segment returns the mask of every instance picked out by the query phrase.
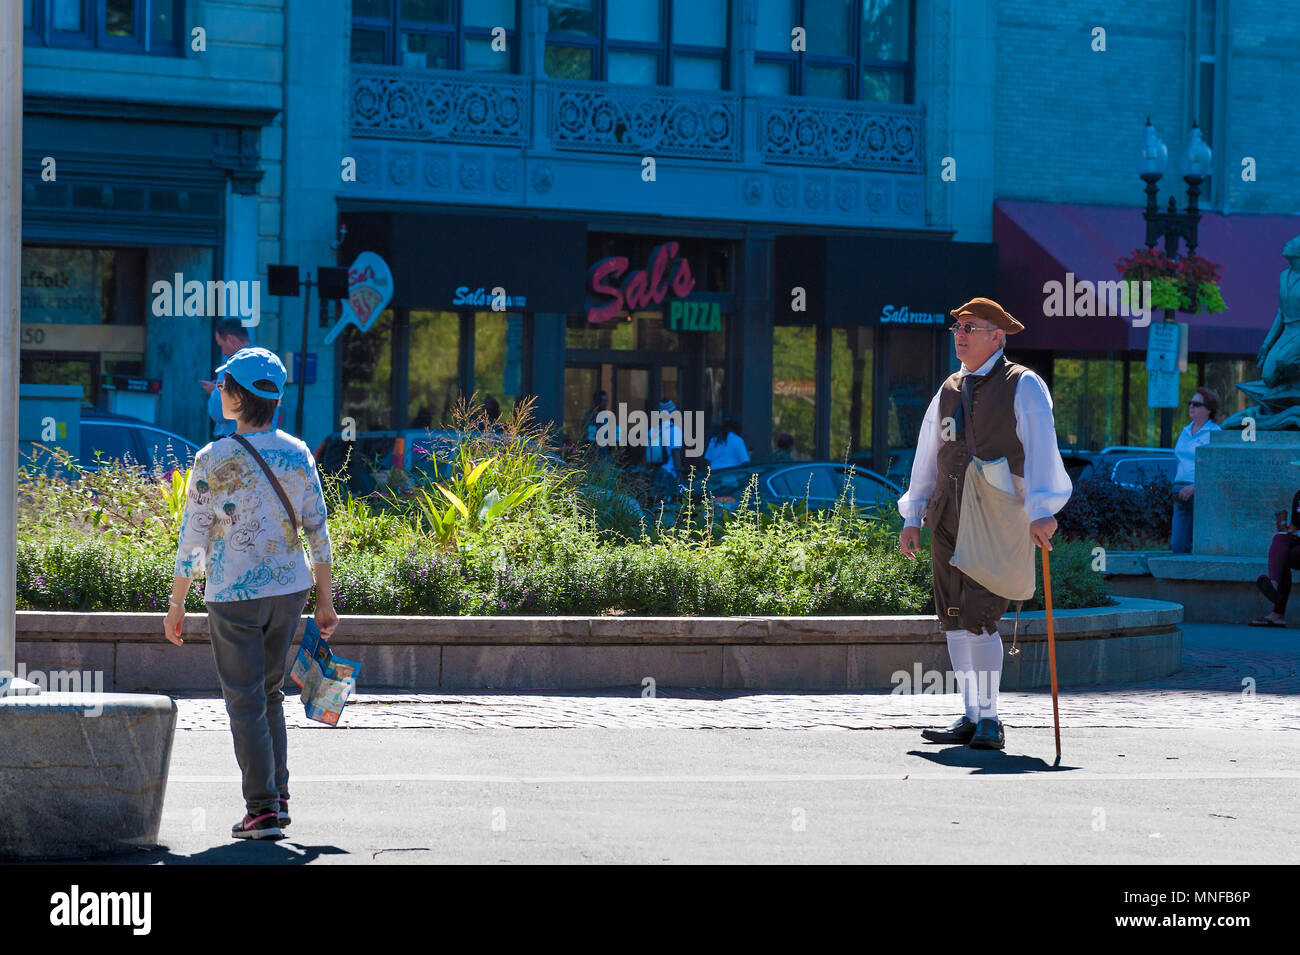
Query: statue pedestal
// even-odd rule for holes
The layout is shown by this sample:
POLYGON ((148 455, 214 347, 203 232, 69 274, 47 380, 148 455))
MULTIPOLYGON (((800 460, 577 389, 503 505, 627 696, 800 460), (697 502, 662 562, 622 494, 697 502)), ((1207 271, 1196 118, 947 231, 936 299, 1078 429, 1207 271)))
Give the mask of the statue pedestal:
POLYGON ((1276 510, 1288 510, 1295 491, 1300 488, 1300 467, 1292 462, 1300 461, 1300 431, 1254 431, 1255 441, 1244 441, 1242 429, 1211 432, 1209 443, 1197 449, 1195 462, 1193 548, 1195 554, 1223 556, 1256 556, 1265 558, 1275 530, 1273 515, 1276 510))

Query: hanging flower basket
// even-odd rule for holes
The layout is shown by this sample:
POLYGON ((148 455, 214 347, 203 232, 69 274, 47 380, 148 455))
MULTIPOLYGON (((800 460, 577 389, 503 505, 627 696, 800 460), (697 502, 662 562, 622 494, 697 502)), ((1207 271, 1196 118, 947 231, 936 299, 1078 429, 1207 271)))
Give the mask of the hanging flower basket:
POLYGON ((1172 259, 1157 248, 1140 248, 1116 263, 1117 270, 1129 285, 1130 301, 1137 301, 1138 282, 1151 281, 1151 308, 1155 310, 1169 309, 1193 315, 1203 312, 1212 313, 1222 312, 1226 308, 1219 286, 1219 265, 1194 253, 1182 259, 1172 259))

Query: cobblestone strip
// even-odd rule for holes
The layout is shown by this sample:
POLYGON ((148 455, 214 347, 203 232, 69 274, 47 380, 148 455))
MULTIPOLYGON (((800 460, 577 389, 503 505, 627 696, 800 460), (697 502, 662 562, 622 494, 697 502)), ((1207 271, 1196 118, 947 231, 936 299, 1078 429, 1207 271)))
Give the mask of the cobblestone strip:
MULTIPOLYGON (((958 695, 834 693, 783 694, 664 689, 656 698, 641 698, 639 687, 596 692, 512 693, 479 692, 439 694, 357 694, 349 703, 338 728, 651 728, 674 729, 851 729, 912 728, 945 724, 961 713, 958 695)), ((1062 726, 1170 729, 1300 730, 1300 653, 1259 653, 1231 650, 1188 649, 1184 654, 1185 670, 1164 680, 1065 690, 1059 694, 1062 726), (1247 691, 1247 677, 1254 681, 1253 692, 1247 691)), ((1053 724, 1050 692, 1002 692, 999 699, 999 715, 1008 727, 1049 727, 1053 724)), ((177 699, 180 730, 228 730, 228 720, 221 699, 177 699)), ((296 696, 286 699, 286 721, 292 729, 331 729, 307 719, 296 696)))

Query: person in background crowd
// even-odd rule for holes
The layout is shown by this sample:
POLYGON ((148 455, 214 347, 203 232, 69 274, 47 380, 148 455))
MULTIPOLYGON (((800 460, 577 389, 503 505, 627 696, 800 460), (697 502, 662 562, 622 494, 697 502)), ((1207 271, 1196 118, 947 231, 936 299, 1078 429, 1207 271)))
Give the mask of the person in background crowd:
POLYGON ((740 433, 740 421, 732 415, 726 419, 720 432, 711 439, 704 454, 710 469, 715 470, 743 465, 750 462, 750 456, 746 445, 740 433))
POLYGON ((1276 516, 1277 532, 1272 539, 1268 554, 1268 572, 1257 578, 1257 588, 1273 606, 1272 612, 1249 622, 1251 626, 1268 627, 1286 627, 1285 614, 1292 583, 1292 569, 1300 569, 1300 511, 1300 489, 1293 495, 1288 522, 1287 512, 1279 511, 1276 516))
POLYGON ((1198 388, 1189 403, 1190 422, 1181 433, 1174 448, 1178 466, 1174 481, 1175 499, 1171 531, 1171 550, 1176 553, 1190 553, 1192 544, 1195 450, 1209 442, 1211 432, 1221 430, 1215 422, 1220 408, 1219 396, 1212 389, 1203 386, 1198 388))
POLYGON ((597 438, 598 429, 597 418, 600 412, 608 410, 608 392, 601 390, 593 394, 593 405, 584 418, 584 429, 586 437, 586 441, 594 443, 597 438))
MULTIPOLYGON (((247 330, 238 318, 222 318, 216 322, 214 337, 223 357, 228 359, 241 349, 249 346, 250 342, 247 330)), ((224 417, 222 399, 215 380, 201 380, 200 383, 208 397, 207 408, 208 414, 213 423, 213 438, 219 438, 234 432, 237 426, 236 421, 224 417)))
POLYGON ((782 433, 777 436, 776 445, 776 451, 771 455, 771 460, 775 462, 794 462, 794 440, 793 436, 787 433, 782 433))
POLYGON ((645 450, 645 462, 654 468, 654 478, 657 489, 664 497, 676 495, 680 476, 685 470, 682 430, 677 420, 667 417, 677 410, 674 400, 669 398, 659 402, 660 419, 656 431, 651 433, 649 446, 645 450))
POLYGON ((180 647, 186 595, 194 577, 204 574, 209 637, 234 740, 236 758, 241 771, 246 815, 231 828, 234 839, 278 839, 289 822, 287 748, 282 692, 286 658, 313 584, 313 571, 299 541, 300 525, 310 544, 316 590, 315 622, 326 639, 339 622, 332 603, 331 548, 321 483, 314 458, 303 441, 275 428, 272 423, 287 377, 283 363, 266 348, 242 348, 217 370, 223 410, 238 425, 233 436, 214 440, 197 453, 190 474, 164 634, 169 641, 180 647))
POLYGON ((497 425, 500 418, 501 412, 499 402, 493 396, 489 395, 484 400, 483 405, 484 415, 489 426, 497 425))

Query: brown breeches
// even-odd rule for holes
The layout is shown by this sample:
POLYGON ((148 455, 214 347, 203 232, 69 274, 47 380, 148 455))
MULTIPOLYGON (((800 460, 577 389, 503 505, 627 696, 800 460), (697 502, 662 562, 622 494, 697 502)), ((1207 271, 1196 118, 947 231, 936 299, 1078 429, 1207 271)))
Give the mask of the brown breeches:
POLYGON ((977 636, 983 629, 992 634, 1008 608, 1010 601, 993 593, 949 564, 955 545, 958 527, 958 513, 956 503, 951 497, 947 497, 927 516, 930 522, 932 563, 936 610, 942 630, 964 629, 977 636))

